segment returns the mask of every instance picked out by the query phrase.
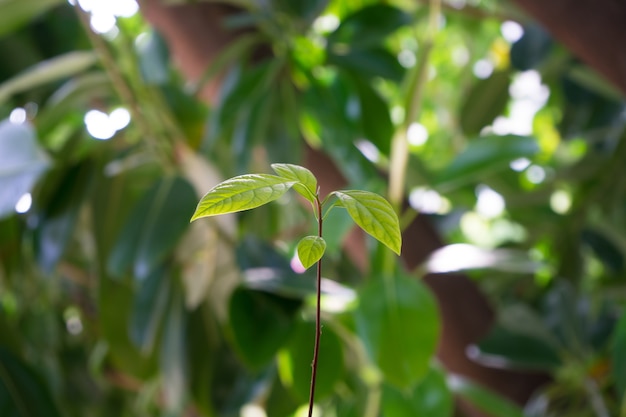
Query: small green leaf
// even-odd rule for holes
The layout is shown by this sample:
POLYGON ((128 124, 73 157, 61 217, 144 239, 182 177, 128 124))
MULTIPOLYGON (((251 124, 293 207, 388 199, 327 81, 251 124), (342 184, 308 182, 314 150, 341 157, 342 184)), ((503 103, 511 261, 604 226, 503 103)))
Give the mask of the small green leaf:
POLYGON ((307 190, 302 190, 302 187, 298 187, 298 184, 294 185, 294 189, 304 197, 313 202, 314 198, 317 193, 317 180, 311 171, 303 167, 291 164, 284 164, 272 164, 271 167, 279 176, 289 180, 296 180, 307 190))
POLYGON ((225 181, 219 184, 209 191, 200 201, 191 219, 193 221, 200 218, 252 209, 261 206, 277 199, 293 186, 297 182, 277 176, 265 174, 248 174, 235 177, 225 181))
POLYGON ((298 256, 303 266, 307 269, 320 260, 324 253, 326 248, 326 243, 323 238, 316 236, 306 236, 297 244, 297 250, 298 256))
POLYGON ((399 255, 401 250, 402 241, 398 217, 389 202, 379 195, 371 192, 356 190, 346 190, 331 193, 339 199, 340 203, 359 227, 388 247, 397 254, 399 255))

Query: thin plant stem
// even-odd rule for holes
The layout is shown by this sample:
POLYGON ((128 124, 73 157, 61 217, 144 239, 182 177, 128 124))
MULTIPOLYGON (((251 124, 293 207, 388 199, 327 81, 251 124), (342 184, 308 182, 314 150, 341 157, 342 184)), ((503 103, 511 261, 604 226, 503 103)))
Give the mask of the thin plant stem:
MULTIPOLYGON (((311 384, 310 389, 309 404, 308 417, 312 417, 313 412, 314 398, 316 384, 317 370, 318 366, 319 350, 321 335, 321 281, 322 259, 321 257, 317 263, 316 288, 316 325, 314 349, 312 364, 311 384)), ((322 237, 323 224, 322 211, 322 205, 317 195, 316 198, 316 203, 318 226, 318 237, 322 237)))

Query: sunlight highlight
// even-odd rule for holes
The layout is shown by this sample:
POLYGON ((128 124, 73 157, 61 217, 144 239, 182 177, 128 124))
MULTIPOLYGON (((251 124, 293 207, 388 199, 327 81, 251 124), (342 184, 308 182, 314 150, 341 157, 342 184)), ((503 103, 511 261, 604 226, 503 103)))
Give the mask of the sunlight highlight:
POLYGON ((30 193, 25 193, 27 194, 22 195, 18 201, 15 206, 15 211, 20 214, 22 214, 27 213, 30 209, 32 205, 32 197, 30 193))

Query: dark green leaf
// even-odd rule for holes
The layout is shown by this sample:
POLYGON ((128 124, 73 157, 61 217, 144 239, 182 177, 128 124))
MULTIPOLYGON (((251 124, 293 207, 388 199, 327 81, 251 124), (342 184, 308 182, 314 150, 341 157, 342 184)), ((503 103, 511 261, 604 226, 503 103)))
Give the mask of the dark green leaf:
POLYGON ((195 212, 192 217, 191 221, 204 217, 236 212, 255 208, 266 204, 279 198, 297 182, 277 176, 265 174, 248 174, 229 179, 219 184, 207 193, 199 202, 195 212))
POLYGON ((360 118, 363 131, 365 138, 372 142, 382 154, 389 155, 390 149, 391 139, 394 132, 394 127, 392 122, 388 105, 372 86, 358 77, 353 77, 359 97, 360 107, 360 118))
POLYGON ((383 44, 387 36, 411 22, 411 16, 400 9, 387 4, 374 4, 361 8, 354 13, 344 18, 335 31, 328 36, 328 42, 331 47, 335 44, 343 44, 348 45, 353 48, 361 48, 367 46, 383 44))
POLYGON ((30 192, 37 180, 49 166, 49 160, 45 153, 39 147, 36 138, 36 132, 30 124, 17 124, 5 120, 0 122, 0 218, 5 217, 14 213, 16 204, 23 195, 30 192))
POLYGON ((298 257, 305 269, 309 268, 321 259, 326 248, 326 243, 323 238, 316 236, 308 236, 299 241, 297 248, 298 257))
POLYGON ((552 40, 548 32, 536 23, 532 23, 525 26, 523 36, 512 45, 510 53, 510 59, 513 67, 521 71, 529 70, 537 67, 549 54, 552 47, 552 40))
POLYGON ((236 349, 249 366, 256 369, 268 364, 277 352, 287 341, 292 330, 295 313, 301 302, 283 298, 272 294, 240 288, 236 290, 231 297, 229 308, 230 325, 236 349))
POLYGON ((508 102, 509 98, 509 92, 510 74, 505 71, 499 71, 493 73, 490 77, 476 82, 466 96, 460 111, 460 124, 463 131, 467 136, 474 136, 478 134, 482 128, 492 123, 495 118, 503 113, 508 102))
POLYGON ((163 376, 163 398, 165 405, 166 415, 182 415, 185 404, 185 396, 187 392, 187 377, 188 371, 186 357, 186 319, 183 300, 183 296, 179 289, 173 291, 172 301, 166 317, 163 333, 160 362, 163 376))
POLYGON ((618 395, 618 399, 622 404, 626 403, 626 313, 622 313, 621 317, 615 328, 612 349, 612 367, 611 369, 613 377, 615 381, 615 386, 618 395))
POLYGON ((148 353, 152 352, 155 340, 165 313, 170 291, 170 278, 168 275, 169 270, 162 267, 155 270, 140 283, 134 298, 132 313, 130 320, 130 337, 134 344, 144 353, 148 353))
POLYGON ((472 359, 489 366, 501 367, 511 369, 550 371, 554 370, 561 365, 559 354, 553 347, 539 339, 534 338, 527 335, 515 332, 496 325, 490 331, 479 343, 472 359))
POLYGON ((402 240, 398 218, 393 208, 387 200, 377 194, 365 191, 355 190, 346 190, 331 193, 339 199, 341 206, 345 208, 351 217, 359 227, 399 255, 401 250, 402 240))
POLYGON ((12 417, 61 417, 47 388, 39 375, 19 358, 14 355, 0 346, 0 410, 3 416, 12 417))
POLYGON ((108 271, 115 276, 122 276, 132 264, 135 278, 142 279, 149 275, 157 265, 161 263, 177 244, 188 227, 188 221, 196 201, 196 195, 191 185, 181 177, 172 177, 158 181, 145 195, 142 200, 137 203, 121 231, 108 260, 108 271))
POLYGON ((608 270, 614 274, 620 274, 624 269, 624 257, 618 246, 605 235, 595 230, 589 229, 584 229, 581 233, 582 242, 588 245, 597 257, 605 266, 608 270))
POLYGON ((403 78, 405 71, 398 61, 396 57, 384 48, 373 47, 366 49, 361 49, 334 51, 328 51, 327 58, 328 63, 353 72, 363 77, 377 77, 377 76, 395 81, 399 81, 403 78))
POLYGON ((422 379, 413 387, 406 390, 401 390, 389 385, 383 385, 383 394, 381 406, 383 413, 386 417, 424 416, 437 417, 447 417, 452 416, 454 408, 454 400, 450 391, 447 385, 444 372, 437 367, 431 366, 431 368, 423 379, 422 379))
MULTIPOLYGON (((311 364, 315 335, 315 324, 311 322, 298 322, 293 332, 292 336, 285 349, 279 355, 279 373, 284 384, 292 389, 298 398, 303 401, 308 400, 311 376, 311 364)), ((340 380, 344 369, 342 348, 339 339, 330 327, 324 327, 320 342, 320 354, 319 358, 316 388, 316 401, 328 396, 333 392, 336 383, 340 380)))
POLYGON ((415 278, 400 275, 386 280, 381 278, 371 279, 359 293, 359 304, 356 313, 357 330, 374 362, 380 369, 388 382, 399 388, 407 388, 414 384, 427 373, 431 359, 435 353, 440 331, 440 324, 438 311, 434 297, 422 283, 415 278))
POLYGON ((169 54, 166 43, 158 32, 152 30, 147 33, 144 32, 140 38, 138 38, 136 44, 139 61, 140 70, 144 80, 148 84, 155 84, 159 85, 167 83, 169 76, 169 54))
POLYGON ((64 0, 4 0, 0 2, 0 38, 14 31, 27 23, 39 15, 47 11, 58 4, 62 4, 64 0))
POLYGON ((492 392, 468 380, 456 375, 451 375, 448 379, 448 384, 452 392, 476 407, 490 415, 501 417, 523 417, 524 415, 521 409, 516 405, 503 397, 492 392))
POLYGON ((508 169, 511 161, 524 157, 531 157, 539 151, 539 147, 536 138, 510 135, 505 136, 488 136, 479 138, 470 142, 465 150, 458 155, 446 168, 437 175, 435 183, 439 188, 446 189, 470 183, 482 177, 504 169, 508 169))

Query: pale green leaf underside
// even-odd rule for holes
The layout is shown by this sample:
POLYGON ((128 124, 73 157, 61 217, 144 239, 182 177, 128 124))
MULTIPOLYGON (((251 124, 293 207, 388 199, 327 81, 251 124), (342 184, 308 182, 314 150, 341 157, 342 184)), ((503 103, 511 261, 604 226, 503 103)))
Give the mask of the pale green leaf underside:
POLYGON ((256 208, 279 198, 297 182, 277 176, 265 174, 248 174, 235 177, 227 180, 219 184, 209 191, 200 201, 191 219, 193 221, 199 218, 236 212, 256 208))
POLYGON ((298 257, 305 268, 307 269, 320 260, 324 253, 326 248, 326 243, 323 238, 316 236, 306 236, 298 242, 297 249, 298 257))
POLYGON ((310 170, 300 166, 291 164, 278 163, 271 165, 272 169, 281 177, 291 180, 298 181, 305 189, 300 188, 297 184, 294 188, 295 190, 309 200, 314 202, 314 198, 317 192, 317 179, 310 170))
POLYGON ((402 241, 398 217, 389 202, 379 195, 371 192, 356 190, 348 190, 332 192, 338 199, 340 203, 359 227, 388 247, 397 254, 400 254, 402 241))

